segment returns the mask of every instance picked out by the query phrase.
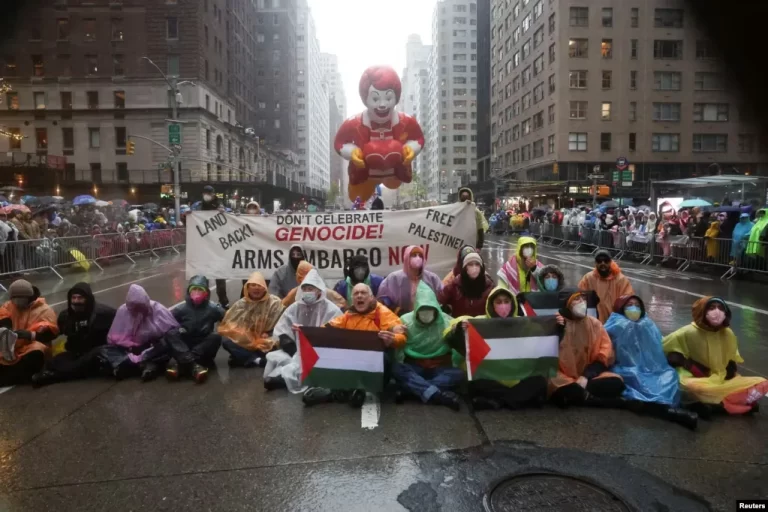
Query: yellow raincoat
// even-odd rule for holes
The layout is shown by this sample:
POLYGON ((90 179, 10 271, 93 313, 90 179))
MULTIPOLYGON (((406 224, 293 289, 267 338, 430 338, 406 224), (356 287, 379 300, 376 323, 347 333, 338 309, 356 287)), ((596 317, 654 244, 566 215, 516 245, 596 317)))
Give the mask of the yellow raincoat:
POLYGON ((249 350, 267 352, 273 349, 276 343, 268 335, 279 319, 283 311, 283 306, 279 298, 267 292, 261 300, 255 301, 249 298, 247 288, 248 284, 258 284, 267 290, 266 282, 260 273, 254 272, 244 286, 244 296, 233 305, 227 312, 218 329, 218 333, 230 339, 237 344, 249 350))
POLYGON ((695 302, 692 309, 693 322, 662 339, 665 354, 678 353, 708 367, 710 371, 709 377, 694 377, 692 373, 681 367, 677 368, 683 394, 683 402, 700 402, 710 404, 722 403, 730 413, 746 413, 756 401, 768 391, 768 381, 761 377, 749 377, 737 375, 726 381, 727 372, 726 368, 730 361, 738 364, 744 362, 739 353, 736 336, 728 325, 731 316, 730 309, 726 306, 726 323, 718 329, 711 328, 705 318, 707 308, 712 301, 720 299, 705 297, 695 302))
POLYGON ((720 243, 717 239, 719 237, 720 231, 719 227, 720 225, 719 221, 710 222, 710 225, 705 234, 706 239, 706 257, 709 259, 717 259, 719 251, 720 243))

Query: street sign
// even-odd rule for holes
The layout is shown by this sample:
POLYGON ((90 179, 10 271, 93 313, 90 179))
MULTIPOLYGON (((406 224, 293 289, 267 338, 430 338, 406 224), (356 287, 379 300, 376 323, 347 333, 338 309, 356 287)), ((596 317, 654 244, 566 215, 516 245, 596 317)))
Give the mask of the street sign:
POLYGON ((604 175, 602 174, 591 174, 587 176, 587 179, 597 180, 600 179, 604 179, 604 175))
POLYGON ((169 124, 168 128, 169 138, 169 145, 181 145, 181 124, 169 124))
POLYGON ((631 181, 627 181, 620 183, 625 187, 631 187, 633 186, 633 182, 631 181))
POLYGON ((595 173, 599 173, 601 171, 601 167, 600 164, 597 164, 593 166, 593 172, 595 173))
POLYGON ((629 163, 626 157, 619 157, 616 161, 616 168, 622 171, 626 169, 628 167, 629 163))
POLYGON ((616 184, 617 183, 619 182, 620 178, 620 172, 618 171, 613 171, 612 174, 612 183, 616 184))

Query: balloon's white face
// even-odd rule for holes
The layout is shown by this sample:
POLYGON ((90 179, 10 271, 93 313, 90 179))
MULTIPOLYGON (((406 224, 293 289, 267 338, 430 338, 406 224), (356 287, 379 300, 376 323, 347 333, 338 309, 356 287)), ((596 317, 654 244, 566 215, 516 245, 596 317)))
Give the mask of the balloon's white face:
POLYGON ((381 121, 389 120, 397 102, 395 91, 391 89, 385 90, 378 90, 371 84, 365 104, 370 115, 374 120, 381 121))

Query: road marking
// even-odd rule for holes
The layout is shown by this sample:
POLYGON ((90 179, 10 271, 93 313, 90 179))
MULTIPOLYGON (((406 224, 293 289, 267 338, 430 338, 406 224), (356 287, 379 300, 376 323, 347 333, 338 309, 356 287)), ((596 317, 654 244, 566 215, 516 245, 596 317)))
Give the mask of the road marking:
POLYGON ((380 414, 380 406, 378 398, 376 395, 370 393, 366 393, 366 399, 361 409, 361 428, 369 430, 375 429, 378 425, 380 414))
POLYGON ((2 394, 13 389, 14 386, 11 386, 7 387, 0 387, 0 394, 2 394))

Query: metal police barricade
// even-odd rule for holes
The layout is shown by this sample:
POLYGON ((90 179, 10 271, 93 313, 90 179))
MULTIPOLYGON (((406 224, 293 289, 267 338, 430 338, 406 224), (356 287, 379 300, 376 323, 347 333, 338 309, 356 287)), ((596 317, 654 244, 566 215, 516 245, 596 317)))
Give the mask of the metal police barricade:
POLYGON ((577 249, 581 248, 582 246, 592 250, 592 255, 598 250, 599 240, 599 230, 595 228, 581 226, 580 231, 580 243, 577 247, 577 249))
POLYGON ((624 243, 623 256, 629 256, 643 264, 649 263, 652 259, 651 251, 652 251, 653 234, 636 232, 632 233, 624 233, 624 243))
POLYGON ((597 234, 597 248, 601 250, 606 250, 612 253, 614 258, 620 259, 622 255, 619 246, 620 242, 620 238, 618 230, 608 229, 598 229, 597 234))
POLYGON ((90 269, 91 263, 103 271, 101 266, 96 261, 96 243, 93 236, 73 236, 56 238, 51 240, 53 262, 53 266, 57 268, 62 267, 78 267, 86 271, 90 269))
POLYGON ((549 223, 541 223, 541 236, 540 243, 548 245, 552 245, 552 237, 554 233, 553 230, 553 225, 549 223))
POLYGON ((558 248, 562 247, 565 243, 565 239, 562 225, 552 224, 551 232, 552 232, 551 240, 551 244, 558 248))
POLYGON ((173 234, 171 229, 157 229, 159 230, 154 230, 149 233, 153 255, 157 256, 157 251, 170 250, 179 254, 179 252, 173 244, 173 234))
POLYGON ((538 222, 530 222, 529 227, 530 236, 538 241, 542 240, 541 239, 541 230, 542 224, 538 222))
POLYGON ((735 263, 731 255, 732 245, 731 240, 726 239, 710 238, 690 238, 688 246, 688 259, 679 269, 684 271, 693 265, 699 266, 718 267, 727 269, 726 273, 721 277, 732 274, 732 269, 735 263))
POLYGON ((740 264, 734 268, 733 274, 727 276, 728 280, 738 273, 744 271, 754 273, 768 273, 768 243, 766 242, 755 242, 747 241, 745 245, 745 250, 740 264))
POLYGON ((564 240, 562 245, 570 245, 577 246, 580 244, 579 233, 579 226, 573 225, 566 225, 561 227, 562 231, 564 240))
POLYGON ((51 239, 35 239, 33 240, 27 240, 4 242, 0 245, 0 276, 12 275, 16 273, 49 270, 62 280, 64 278, 55 270, 55 264, 57 261, 51 239))
POLYGON ((186 228, 177 228, 172 230, 173 242, 173 246, 178 253, 181 248, 185 248, 186 244, 186 228))
POLYGON ((131 257, 148 253, 157 256, 153 251, 150 236, 150 232, 146 231, 132 231, 125 232, 124 236, 127 250, 127 254, 131 257))
POLYGON ((655 236, 655 242, 652 246, 652 261, 659 262, 663 265, 673 261, 677 268, 684 266, 686 262, 685 253, 684 249, 687 247, 688 237, 684 235, 669 235, 664 233, 660 233, 655 236))
POLYGON ((95 257, 95 261, 109 261, 120 258, 127 258, 131 263, 135 263, 128 253, 128 243, 126 237, 120 233, 110 233, 106 234, 100 234, 94 235, 95 257))

